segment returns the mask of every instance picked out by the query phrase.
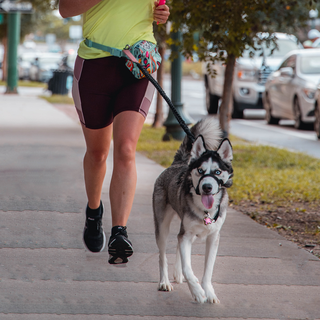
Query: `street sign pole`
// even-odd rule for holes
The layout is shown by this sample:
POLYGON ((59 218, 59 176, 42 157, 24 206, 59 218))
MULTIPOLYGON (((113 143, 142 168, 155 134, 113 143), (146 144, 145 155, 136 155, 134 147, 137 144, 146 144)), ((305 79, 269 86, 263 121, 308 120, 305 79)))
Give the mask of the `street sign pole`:
POLYGON ((8 14, 8 29, 7 33, 8 37, 8 46, 7 63, 8 67, 7 86, 6 93, 10 94, 17 93, 18 75, 17 65, 18 53, 18 47, 20 40, 21 13, 33 13, 32 4, 27 2, 17 2, 17 0, 1 0, 0 5, 0 12, 8 14))
POLYGON ((6 93, 17 93, 18 75, 17 65, 18 53, 18 46, 20 39, 20 30, 21 12, 14 12, 12 13, 8 13, 8 56, 7 54, 8 60, 8 69, 7 86, 6 93))
MULTIPOLYGON (((172 45, 171 50, 176 53, 177 57, 172 61, 171 66, 171 99, 173 104, 183 120, 185 121, 187 125, 190 125, 193 121, 185 112, 183 108, 183 103, 181 100, 181 92, 182 70, 182 62, 183 58, 179 48, 176 45, 172 45)), ((163 125, 166 127, 166 132, 162 139, 165 141, 171 140, 171 137, 176 140, 183 140, 185 136, 185 133, 179 124, 170 108, 167 118, 163 125)), ((175 40, 181 40, 182 36, 181 31, 172 34, 172 38, 175 40)))

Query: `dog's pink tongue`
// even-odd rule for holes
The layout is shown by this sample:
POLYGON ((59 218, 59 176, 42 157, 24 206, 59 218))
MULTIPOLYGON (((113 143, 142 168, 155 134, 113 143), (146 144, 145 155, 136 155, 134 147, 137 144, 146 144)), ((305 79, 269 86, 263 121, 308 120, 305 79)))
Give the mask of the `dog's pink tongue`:
POLYGON ((203 204, 206 207, 204 208, 210 209, 212 208, 214 201, 214 199, 212 195, 202 195, 201 198, 201 200, 203 204))

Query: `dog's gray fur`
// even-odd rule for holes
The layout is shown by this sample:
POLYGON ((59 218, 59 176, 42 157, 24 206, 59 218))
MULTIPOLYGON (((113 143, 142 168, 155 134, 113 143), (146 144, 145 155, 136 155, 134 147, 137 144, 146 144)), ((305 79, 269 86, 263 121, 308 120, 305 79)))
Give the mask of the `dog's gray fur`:
POLYGON ((153 204, 156 239, 160 255, 159 259, 160 275, 159 290, 171 291, 173 288, 169 280, 166 253, 166 245, 170 224, 174 215, 177 214, 181 220, 180 231, 178 235, 178 246, 174 274, 174 278, 177 283, 181 283, 184 277, 188 284, 193 298, 200 303, 207 301, 211 303, 219 303, 211 282, 213 269, 218 247, 220 230, 225 220, 228 204, 228 197, 226 188, 231 186, 233 172, 231 164, 232 158, 232 148, 228 139, 221 140, 221 131, 217 122, 214 118, 208 117, 190 128, 197 140, 193 143, 186 136, 176 154, 172 165, 159 176, 155 183, 153 197, 153 204), (193 242, 197 237, 206 239, 205 271, 200 285, 191 268, 191 247, 193 242), (204 218, 207 213, 212 220, 217 214, 217 220, 211 224, 204 224, 204 218))

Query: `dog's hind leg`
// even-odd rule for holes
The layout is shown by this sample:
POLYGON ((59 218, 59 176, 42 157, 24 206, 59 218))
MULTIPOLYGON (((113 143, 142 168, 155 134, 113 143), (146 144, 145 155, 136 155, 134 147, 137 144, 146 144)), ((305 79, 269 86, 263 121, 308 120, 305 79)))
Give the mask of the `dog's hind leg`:
POLYGON ((167 237, 168 237, 170 225, 175 212, 169 204, 166 208, 165 213, 161 222, 158 221, 158 231, 156 235, 156 240, 159 250, 159 264, 160 274, 159 291, 172 291, 173 287, 170 282, 168 274, 168 266, 166 254, 167 237))
POLYGON ((191 263, 191 251, 192 243, 194 239, 194 236, 186 233, 184 233, 180 230, 178 237, 179 246, 181 257, 182 271, 185 278, 188 284, 190 290, 193 297, 197 302, 202 303, 206 302, 206 296, 205 292, 201 286, 198 279, 197 279, 192 270, 191 263))
POLYGON ((220 235, 215 233, 210 235, 209 235, 206 240, 206 245, 205 264, 204 273, 202 281, 202 287, 204 290, 206 294, 207 300, 209 303, 220 303, 219 299, 217 297, 213 288, 211 279, 212 279, 213 270, 217 254, 219 242, 220 235))
POLYGON ((179 246, 178 244, 176 254, 176 259, 174 269, 174 273, 173 275, 176 282, 176 283, 180 284, 182 283, 184 278, 183 276, 181 262, 181 258, 179 246))

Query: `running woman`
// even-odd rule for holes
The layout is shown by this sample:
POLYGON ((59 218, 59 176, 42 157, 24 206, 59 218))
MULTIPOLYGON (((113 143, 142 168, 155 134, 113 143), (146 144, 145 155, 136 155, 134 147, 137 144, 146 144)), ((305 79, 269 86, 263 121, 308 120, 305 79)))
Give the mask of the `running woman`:
MULTIPOLYGON (((88 250, 95 252, 101 252, 106 244, 106 237, 102 227, 102 217, 104 209, 101 199, 102 187, 106 171, 106 161, 109 153, 112 136, 113 136, 113 169, 109 194, 111 206, 112 225, 111 234, 108 244, 109 264, 128 263, 128 257, 133 254, 132 244, 128 238, 126 225, 131 211, 135 192, 137 177, 135 161, 136 145, 154 93, 154 88, 145 77, 138 81, 126 67, 123 59, 112 56, 107 52, 89 47, 82 41, 79 46, 78 53, 74 69, 74 78, 72 92, 75 105, 81 123, 86 144, 86 152, 84 158, 84 177, 87 197, 86 218, 83 236, 84 243, 88 250)), ((153 33, 153 21, 164 24, 170 15, 168 5, 159 5, 159 1, 146 0, 60 0, 59 9, 61 16, 65 18, 83 14, 83 37, 100 44, 122 50, 127 44, 132 45, 141 39, 156 43, 153 33)))

